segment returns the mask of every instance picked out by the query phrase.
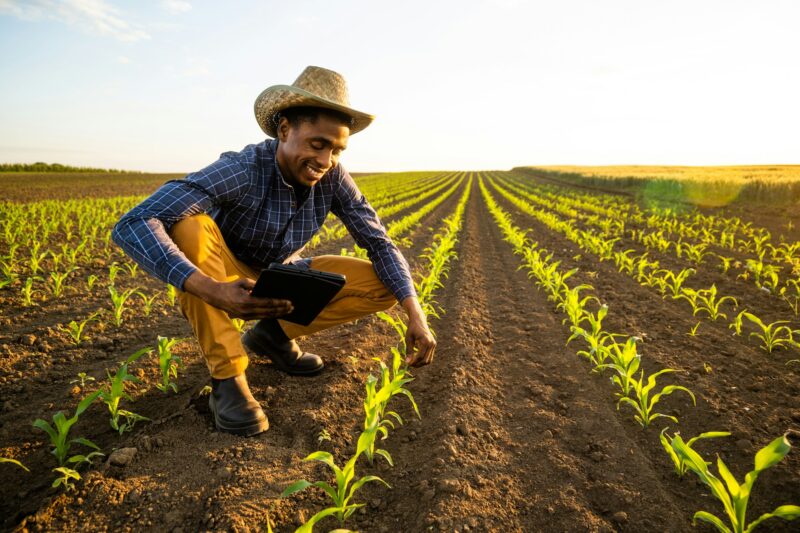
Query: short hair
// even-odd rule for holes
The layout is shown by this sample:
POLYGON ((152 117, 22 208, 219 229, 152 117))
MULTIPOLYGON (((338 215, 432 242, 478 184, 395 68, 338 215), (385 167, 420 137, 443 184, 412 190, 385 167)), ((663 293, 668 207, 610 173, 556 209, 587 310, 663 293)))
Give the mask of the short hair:
POLYGON ((287 108, 274 114, 272 120, 276 131, 281 117, 286 117, 291 127, 297 127, 300 123, 304 121, 315 124, 321 114, 337 120, 349 128, 353 127, 355 121, 353 117, 343 112, 327 108, 308 106, 299 106, 287 108))

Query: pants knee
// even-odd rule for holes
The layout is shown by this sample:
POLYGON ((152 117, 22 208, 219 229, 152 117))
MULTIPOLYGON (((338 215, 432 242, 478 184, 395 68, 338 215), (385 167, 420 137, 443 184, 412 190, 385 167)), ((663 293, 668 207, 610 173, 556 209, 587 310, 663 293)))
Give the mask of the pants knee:
POLYGON ((384 289, 383 293, 377 299, 377 303, 381 306, 383 311, 390 309, 395 306, 398 302, 394 295, 388 289, 384 289))
POLYGON ((184 218, 174 224, 168 232, 173 241, 180 250, 186 255, 189 260, 194 261, 200 258, 202 249, 210 242, 213 242, 213 237, 219 235, 219 229, 215 221, 208 215, 204 213, 184 218))

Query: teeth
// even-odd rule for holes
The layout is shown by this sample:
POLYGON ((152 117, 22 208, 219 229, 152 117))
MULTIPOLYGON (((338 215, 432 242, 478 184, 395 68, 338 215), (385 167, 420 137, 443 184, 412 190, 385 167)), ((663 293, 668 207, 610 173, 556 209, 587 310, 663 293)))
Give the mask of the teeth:
POLYGON ((307 167, 310 171, 312 175, 319 177, 320 177, 325 174, 322 170, 314 168, 310 165, 306 164, 307 167))

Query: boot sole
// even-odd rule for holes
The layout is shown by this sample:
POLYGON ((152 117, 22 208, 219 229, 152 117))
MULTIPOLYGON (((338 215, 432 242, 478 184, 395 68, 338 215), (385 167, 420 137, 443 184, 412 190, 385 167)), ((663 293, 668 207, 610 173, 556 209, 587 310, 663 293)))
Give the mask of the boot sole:
POLYGON ((254 338, 257 334, 251 329, 244 333, 241 340, 244 346, 253 353, 259 356, 268 358, 278 370, 293 376, 312 376, 318 374, 324 370, 324 363, 314 369, 300 370, 289 367, 284 361, 277 357, 274 357, 267 353, 263 353, 260 346, 254 346, 255 343, 260 343, 258 339, 254 338))
POLYGON ((213 396, 209 396, 209 406, 214 418, 216 428, 220 431, 233 434, 239 436, 253 436, 267 431, 269 427, 269 423, 267 417, 255 421, 243 423, 234 423, 223 421, 218 417, 215 402, 213 396))

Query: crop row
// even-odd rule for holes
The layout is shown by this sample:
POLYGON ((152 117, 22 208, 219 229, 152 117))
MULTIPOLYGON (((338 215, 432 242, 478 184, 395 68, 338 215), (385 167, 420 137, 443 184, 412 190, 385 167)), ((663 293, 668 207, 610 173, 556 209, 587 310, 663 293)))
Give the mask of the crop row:
MULTIPOLYGON (((647 375, 640 367, 641 356, 637 348, 638 338, 604 331, 602 323, 609 310, 592 295, 593 287, 585 284, 570 287, 567 281, 578 269, 565 272, 559 269, 560 262, 552 260, 553 255, 528 238, 525 232, 514 226, 509 215, 498 206, 481 179, 480 186, 486 204, 515 253, 523 257, 523 263, 557 308, 567 315, 563 322, 569 322, 571 334, 567 343, 580 339, 585 342, 585 348, 577 353, 592 363, 592 372, 601 373, 609 369, 612 373, 611 382, 616 385, 617 407, 628 405, 634 409, 636 421, 645 429, 657 418, 666 418, 678 423, 674 416, 655 412, 655 407, 663 397, 679 391, 689 394, 694 402, 694 394, 681 385, 667 385, 658 390, 657 377, 675 371, 669 367, 647 375), (594 311, 588 310, 591 304, 600 306, 594 311)), ((707 486, 723 507, 728 523, 707 511, 696 511, 694 519, 710 523, 721 532, 749 532, 766 519, 777 517, 790 520, 800 517, 800 505, 783 505, 749 523, 746 519, 746 509, 753 486, 759 474, 781 461, 792 447, 786 435, 776 438, 756 454, 753 469, 740 484, 734 477, 720 457, 717 462, 718 476, 712 473, 707 462, 692 446, 697 440, 729 436, 731 432, 709 431, 684 442, 678 432, 669 437, 666 426, 659 435, 660 442, 672 460, 678 475, 691 471, 707 486)))
MULTIPOLYGON (((405 386, 414 379, 402 355, 408 347, 407 331, 404 322, 386 313, 379 313, 379 317, 391 325, 397 333, 398 346, 390 347, 391 364, 387 365, 379 358, 375 358, 378 365, 378 376, 370 374, 367 378, 365 387, 363 428, 357 440, 356 451, 339 467, 331 453, 317 450, 306 457, 302 461, 319 461, 328 466, 333 472, 335 482, 298 480, 286 488, 280 496, 284 498, 310 487, 321 488, 330 499, 330 506, 316 513, 297 529, 297 533, 310 533, 315 524, 327 516, 335 515, 342 527, 355 510, 365 505, 351 502, 356 492, 368 482, 378 482, 390 486, 382 479, 373 475, 366 475, 357 479, 356 470, 361 456, 372 466, 375 456, 382 456, 390 466, 394 466, 394 462, 388 450, 378 447, 378 440, 385 441, 398 424, 404 423, 400 414, 391 408, 390 402, 397 396, 405 396, 410 402, 415 413, 420 416, 419 411, 412 394, 405 386)), ((415 284, 421 306, 431 317, 439 317, 439 311, 433 299, 436 290, 442 287, 452 259, 456 257, 455 250, 471 188, 471 178, 452 215, 444 219, 442 227, 434 236, 432 245, 425 250, 421 257, 425 259, 427 264, 426 273, 416 280, 415 284)), ((268 518, 268 530, 272 529, 268 518)))
POLYGON ((797 316, 800 299, 800 241, 783 241, 777 244, 771 243, 771 233, 764 228, 757 228, 739 218, 705 214, 680 215, 670 208, 653 208, 644 213, 634 204, 625 205, 615 198, 610 208, 603 207, 604 200, 590 200, 585 194, 578 198, 573 195, 553 192, 514 180, 517 186, 549 203, 561 212, 589 224, 598 226, 620 238, 626 236, 650 249, 665 253, 671 250, 676 257, 683 258, 697 266, 712 257, 718 259, 718 268, 724 273, 735 272, 738 279, 748 280, 758 287, 787 302, 797 316), (581 209, 590 213, 581 213, 581 209))
POLYGON ((800 331, 791 328, 788 321, 767 322, 755 314, 739 308, 738 300, 732 296, 720 295, 716 287, 690 288, 684 284, 694 271, 687 268, 678 273, 661 267, 657 261, 650 261, 646 254, 632 257, 629 251, 615 251, 616 238, 605 234, 601 231, 580 230, 575 227, 570 218, 563 219, 551 212, 544 211, 530 204, 492 181, 496 191, 523 212, 532 216, 549 228, 563 235, 582 249, 598 257, 600 261, 610 260, 616 263, 619 270, 634 278, 641 284, 655 289, 665 298, 684 301, 691 307, 693 316, 704 315, 711 320, 728 319, 727 314, 721 310, 724 303, 740 311, 728 323, 736 336, 748 332, 748 337, 757 339, 764 350, 770 353, 778 347, 797 347, 800 331))
MULTIPOLYGON (((385 204, 370 202, 380 218, 386 218, 415 205, 439 193, 458 178, 458 174, 446 175, 441 179, 431 180, 418 187, 393 196, 385 204)), ((347 228, 339 221, 324 224, 320 230, 309 243, 307 249, 311 250, 323 243, 340 239, 347 235, 347 228)))
MULTIPOLYGON (((49 445, 56 461, 56 466, 51 470, 57 474, 51 486, 68 490, 74 488, 74 482, 81 479, 79 469, 84 466, 93 464, 94 459, 105 455, 94 442, 82 436, 75 437, 73 431, 82 416, 92 404, 98 401, 106 406, 109 413, 109 425, 121 435, 132 430, 137 422, 149 420, 130 410, 122 408, 122 400, 133 401, 126 388, 126 384, 140 384, 141 380, 130 372, 130 366, 142 357, 157 350, 157 363, 161 380, 155 386, 165 394, 169 391, 178 392, 177 378, 179 368, 183 366, 180 357, 174 355, 172 349, 181 339, 158 336, 156 348, 145 347, 132 354, 112 373, 107 370, 107 378, 96 391, 82 398, 71 416, 62 410, 57 411, 50 422, 44 419, 36 419, 33 423, 33 427, 44 432, 49 437, 49 445), (82 446, 86 451, 82 453, 72 453, 73 447, 82 446)), ((95 380, 84 372, 80 372, 74 382, 80 391, 86 391, 87 384, 95 380)), ((8 458, 0 458, 0 462, 11 462, 28 471, 21 462, 8 458)))

